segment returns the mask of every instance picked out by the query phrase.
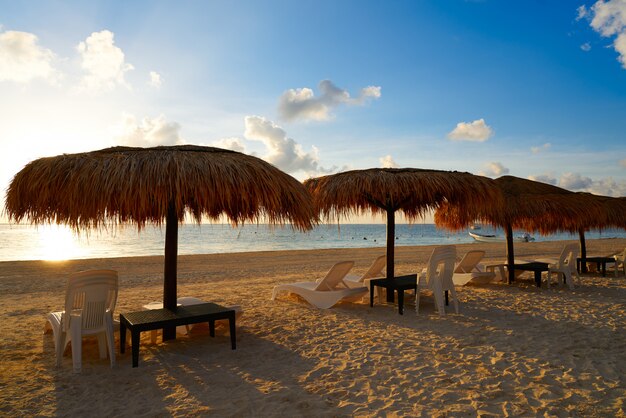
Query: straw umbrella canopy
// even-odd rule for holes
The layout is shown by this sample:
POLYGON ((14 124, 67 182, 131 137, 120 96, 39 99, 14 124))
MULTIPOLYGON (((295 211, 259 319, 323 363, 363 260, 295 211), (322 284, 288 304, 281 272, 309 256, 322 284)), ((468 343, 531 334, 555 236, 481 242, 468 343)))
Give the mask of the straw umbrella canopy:
POLYGON ((626 229, 626 197, 621 197, 617 198, 581 192, 577 193, 587 199, 593 200, 601 206, 603 214, 601 217, 594 217, 579 224, 577 230, 579 235, 581 266, 582 272, 586 272, 586 252, 585 231, 591 229, 601 229, 609 227, 613 227, 626 229))
POLYGON ((328 220, 368 212, 387 215, 387 278, 394 279, 394 258, 395 212, 401 210, 409 221, 414 221, 430 210, 447 201, 474 207, 482 207, 492 199, 497 199, 498 192, 490 179, 466 173, 410 168, 374 168, 362 170, 356 170, 305 180, 304 185, 313 193, 315 206, 320 214, 328 220))
POLYGON ((4 207, 11 221, 27 220, 34 224, 53 223, 69 225, 75 231, 104 228, 108 225, 135 224, 140 231, 148 223, 159 225, 165 224, 164 307, 176 310, 177 286, 177 248, 178 224, 184 221, 186 213, 199 224, 203 218, 217 220, 224 215, 234 226, 249 221, 260 221, 276 224, 291 223, 293 227, 302 230, 310 229, 316 218, 311 197, 301 183, 259 158, 224 149, 189 145, 147 148, 117 147, 79 154, 66 154, 32 161, 16 174, 9 186, 4 207))
MULTIPOLYGON (((435 213, 435 222, 439 225, 458 230, 466 227, 477 220, 504 228, 507 248, 507 263, 509 267, 514 264, 513 227, 547 234, 559 231, 577 231, 580 224, 596 217, 602 217, 602 212, 600 206, 597 202, 573 192, 548 184, 511 176, 503 176, 494 180, 503 195, 503 204, 488 206, 484 209, 475 210, 471 207, 463 207, 450 203, 441 206, 435 213)), ((509 268, 509 283, 514 280, 514 270, 509 268)))

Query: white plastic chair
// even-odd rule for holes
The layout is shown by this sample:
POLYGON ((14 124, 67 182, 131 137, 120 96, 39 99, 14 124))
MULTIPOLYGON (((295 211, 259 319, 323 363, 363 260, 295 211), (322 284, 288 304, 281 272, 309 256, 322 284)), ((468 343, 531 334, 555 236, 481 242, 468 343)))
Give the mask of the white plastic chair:
POLYGON ((468 284, 484 284, 488 283, 495 278, 495 273, 492 271, 485 271, 484 266, 480 262, 485 255, 485 251, 479 250, 473 250, 467 252, 463 257, 460 262, 456 264, 452 280, 455 285, 462 286, 468 284))
POLYGON ((363 287, 365 284, 367 279, 378 278, 384 277, 384 272, 386 265, 386 255, 383 255, 376 258, 367 271, 361 276, 353 274, 349 274, 344 277, 343 281, 348 287, 353 288, 363 287))
POLYGON ((312 282, 303 282, 288 284, 281 284, 274 287, 271 298, 273 301, 281 290, 299 295, 311 304, 319 308, 324 309, 330 308, 342 299, 362 297, 367 291, 367 287, 348 288, 343 281, 343 279, 355 263, 352 261, 343 261, 335 264, 322 279, 312 282))
POLYGON ((439 314, 444 316, 445 312, 445 290, 449 291, 453 300, 456 313, 459 313, 459 304, 455 288, 452 279, 455 266, 456 252, 456 248, 452 245, 436 247, 431 255, 425 272, 419 275, 417 284, 416 295, 416 314, 419 313, 420 294, 422 289, 426 289, 432 291, 439 314))
POLYGON ((562 274, 566 283, 571 290, 574 286, 572 275, 575 275, 577 279, 577 283, 580 287, 580 277, 577 270, 576 261, 579 251, 578 244, 567 244, 563 249, 556 263, 550 263, 547 278, 547 287, 550 288, 550 285, 552 274, 556 274, 558 283, 558 279, 562 274))
POLYGON ((620 253, 616 254, 613 256, 615 260, 615 277, 618 277, 619 270, 620 264, 625 276, 626 274, 626 249, 620 253))
POLYGON ((56 364, 59 368, 67 344, 71 341, 73 368, 75 373, 80 373, 82 364, 82 336, 97 335, 100 358, 105 359, 108 351, 111 367, 115 366, 115 356, 113 322, 113 314, 116 303, 118 291, 118 272, 110 270, 91 270, 77 273, 72 275, 68 278, 64 311, 52 312, 47 315, 44 332, 52 331, 54 339, 56 356, 56 364))

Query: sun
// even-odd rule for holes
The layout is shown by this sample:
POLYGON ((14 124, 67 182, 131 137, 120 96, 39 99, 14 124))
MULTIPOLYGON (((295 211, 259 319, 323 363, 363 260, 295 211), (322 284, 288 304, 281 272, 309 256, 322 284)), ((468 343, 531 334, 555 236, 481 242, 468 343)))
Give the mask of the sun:
POLYGON ((42 260, 51 261, 59 261, 77 258, 81 253, 81 247, 77 239, 68 227, 53 225, 48 225, 38 228, 39 238, 39 246, 38 250, 42 260))

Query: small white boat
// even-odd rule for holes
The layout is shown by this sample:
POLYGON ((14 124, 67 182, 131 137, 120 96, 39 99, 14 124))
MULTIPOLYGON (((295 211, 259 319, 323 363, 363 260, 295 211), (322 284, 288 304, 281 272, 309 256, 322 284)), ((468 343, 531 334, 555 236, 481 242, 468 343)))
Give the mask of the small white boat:
MULTIPOLYGON (((477 241, 484 242, 505 242, 505 237, 493 235, 494 234, 485 234, 473 232, 469 232, 469 235, 477 241)), ((513 240, 516 242, 530 242, 535 241, 535 238, 531 236, 527 233, 522 234, 524 235, 514 237, 513 240)))

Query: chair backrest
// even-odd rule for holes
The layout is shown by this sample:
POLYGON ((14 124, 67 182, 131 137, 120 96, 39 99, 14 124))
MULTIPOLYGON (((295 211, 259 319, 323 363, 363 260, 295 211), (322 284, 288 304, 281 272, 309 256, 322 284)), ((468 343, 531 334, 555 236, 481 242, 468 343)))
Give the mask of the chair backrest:
POLYGON ((337 286, 343 279, 354 265, 354 261, 345 261, 343 262, 339 262, 332 266, 331 268, 322 280, 318 282, 314 290, 327 291, 334 290, 337 286))
POLYGON ((565 245, 559 257, 557 265, 560 268, 565 268, 565 266, 569 266, 571 269, 576 267, 576 259, 578 256, 579 249, 578 244, 573 243, 565 245))
POLYGON ((90 270, 72 274, 68 279, 66 295, 64 322, 63 326, 66 331, 69 331, 69 325, 72 314, 76 314, 80 313, 82 322, 81 329, 86 330, 95 329, 103 326, 105 313, 109 312, 112 314, 115 308, 118 291, 118 272, 111 270, 90 270))
POLYGON ((428 287, 437 291, 450 288, 453 286, 452 279, 456 257, 456 247, 453 245, 448 245, 446 246, 438 246, 433 251, 428 262, 426 275, 428 287))
POLYGON ((455 273, 469 273, 473 271, 484 256, 486 251, 478 250, 473 250, 467 252, 456 266, 454 272, 455 273))
POLYGON ((385 268, 387 259, 385 254, 381 256, 377 257, 370 267, 360 279, 360 281, 364 281, 366 279, 381 277, 384 276, 382 272, 385 268))

